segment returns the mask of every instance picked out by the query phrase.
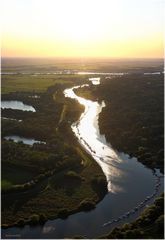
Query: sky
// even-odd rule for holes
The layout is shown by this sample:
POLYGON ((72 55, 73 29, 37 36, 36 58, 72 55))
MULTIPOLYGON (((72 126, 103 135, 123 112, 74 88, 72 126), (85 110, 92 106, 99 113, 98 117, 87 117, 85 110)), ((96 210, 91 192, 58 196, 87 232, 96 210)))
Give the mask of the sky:
POLYGON ((2 37, 1 52, 3 57, 86 57, 123 58, 163 58, 163 0, 1 0, 2 37))

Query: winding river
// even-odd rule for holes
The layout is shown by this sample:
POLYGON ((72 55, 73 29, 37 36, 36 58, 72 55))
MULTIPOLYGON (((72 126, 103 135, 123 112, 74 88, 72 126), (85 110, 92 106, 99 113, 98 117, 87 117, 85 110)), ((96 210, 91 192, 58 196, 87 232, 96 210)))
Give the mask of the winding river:
POLYGON ((77 137, 80 144, 92 155, 94 159, 101 167, 106 177, 107 181, 108 193, 101 202, 97 204, 96 208, 88 212, 80 212, 72 215, 65 219, 57 219, 48 221, 42 226, 31 227, 27 225, 22 228, 14 227, 6 229, 2 229, 2 238, 43 238, 72 238, 78 234, 87 238, 97 238, 102 235, 107 233, 114 227, 133 220, 138 217, 142 210, 153 202, 155 197, 159 195, 163 190, 163 177, 157 168, 153 171, 142 164, 135 158, 130 158, 129 155, 115 151, 106 140, 104 135, 101 135, 99 131, 98 120, 98 116, 102 109, 105 105, 104 101, 100 103, 85 99, 76 95, 74 89, 85 86, 83 85, 64 90, 64 96, 74 99, 85 106, 85 110, 78 121, 70 126, 77 137))

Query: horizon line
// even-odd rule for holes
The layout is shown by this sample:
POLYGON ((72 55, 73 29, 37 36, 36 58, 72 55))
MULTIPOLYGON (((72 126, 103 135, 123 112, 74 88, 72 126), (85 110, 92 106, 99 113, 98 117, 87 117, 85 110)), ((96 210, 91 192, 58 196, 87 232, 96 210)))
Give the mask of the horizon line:
POLYGON ((71 57, 67 56, 66 57, 62 56, 54 57, 50 56, 50 57, 43 56, 43 57, 32 56, 28 57, 18 56, 10 56, 12 57, 5 56, 1 56, 1 59, 99 59, 120 60, 120 59, 122 60, 126 59, 124 60, 134 60, 134 59, 136 60, 141 59, 152 60, 156 59, 154 60, 164 60, 164 57, 83 57, 79 56, 81 57, 75 56, 71 57))

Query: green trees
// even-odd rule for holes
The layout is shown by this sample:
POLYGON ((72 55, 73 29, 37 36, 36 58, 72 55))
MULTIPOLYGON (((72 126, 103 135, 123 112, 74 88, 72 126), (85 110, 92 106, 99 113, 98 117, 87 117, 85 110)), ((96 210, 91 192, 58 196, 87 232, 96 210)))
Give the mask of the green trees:
POLYGON ((47 216, 46 218, 45 214, 40 214, 39 218, 39 222, 40 224, 44 224, 47 220, 47 216))
POLYGON ((20 218, 17 223, 17 224, 19 227, 23 227, 25 224, 25 220, 22 218, 20 218))
POLYGON ((94 176, 91 182, 91 184, 94 190, 98 195, 98 196, 102 198, 107 192, 107 183, 105 179, 106 178, 104 178, 101 176, 94 176))
POLYGON ((102 79, 102 84, 94 89, 92 93, 100 99, 104 99, 106 103, 106 107, 104 108, 99 116, 99 125, 102 133, 105 134, 106 138, 114 147, 120 151, 123 151, 136 157, 145 164, 153 168, 155 167, 160 168, 163 172, 163 160, 164 156, 163 147, 163 99, 164 99, 163 92, 163 75, 155 76, 128 75, 120 78, 115 78, 108 81, 102 79), (151 83, 148 85, 148 80, 151 83))
POLYGON ((110 233, 109 235, 105 236, 106 238, 111 239, 119 239, 117 238, 126 239, 149 239, 154 238, 158 239, 164 237, 164 216, 160 210, 160 208, 164 208, 164 199, 162 194, 160 197, 155 200, 154 204, 144 210, 144 211, 139 218, 135 221, 131 223, 124 224, 122 227, 113 229, 110 233))
POLYGON ((67 217, 69 214, 68 210, 65 208, 64 208, 60 210, 58 214, 58 218, 59 217, 63 219, 67 218, 67 217))
POLYGON ((155 222, 156 228, 158 232, 163 232, 164 230, 164 215, 163 214, 159 216, 159 217, 155 222))
POLYGON ((76 172, 72 171, 68 171, 65 176, 68 178, 77 180, 81 180, 81 178, 76 172))
POLYGON ((35 225, 39 223, 40 218, 39 215, 35 214, 34 214, 30 217, 29 222, 30 225, 35 225))
POLYGON ((83 200, 81 203, 80 201, 79 209, 84 211, 88 211, 94 209, 95 207, 95 203, 90 199, 87 199, 83 200))
POLYGON ((12 183, 6 180, 2 180, 1 183, 1 190, 3 191, 10 190, 12 186, 12 183))
MULTIPOLYGON (((29 98, 29 93, 16 93, 5 95, 2 98, 16 99, 34 106, 36 110, 36 113, 25 112, 8 109, 2 110, 3 117, 9 117, 24 120, 21 122, 6 120, 2 122, 2 170, 3 174, 2 179, 11 182, 12 186, 7 191, 3 191, 2 208, 2 223, 5 228, 5 224, 22 226, 26 224, 43 224, 49 218, 65 217, 74 212, 93 208, 100 199, 98 195, 93 189, 90 183, 93 172, 103 177, 103 174, 98 166, 86 152, 82 149, 72 131, 71 124, 78 119, 84 108, 75 101, 71 99, 65 99, 63 93, 63 89, 69 87, 70 83, 64 86, 52 86, 47 92, 41 93, 39 99, 29 98), (46 144, 34 144, 31 146, 21 143, 17 143, 3 139, 7 135, 19 135, 28 138, 32 138, 46 142, 46 144), (63 106, 65 106, 65 116, 60 123, 63 106), (82 161, 84 162, 89 161, 90 164, 82 165, 82 161), (88 201, 82 202, 83 199, 91 199, 88 201), (11 194, 11 199, 7 196, 11 194)), ((77 84, 81 81, 77 79, 77 84)))

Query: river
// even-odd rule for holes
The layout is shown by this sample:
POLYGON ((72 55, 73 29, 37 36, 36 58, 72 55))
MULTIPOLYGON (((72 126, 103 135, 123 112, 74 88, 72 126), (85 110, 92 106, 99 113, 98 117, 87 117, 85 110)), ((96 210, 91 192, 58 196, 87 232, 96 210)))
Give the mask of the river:
POLYGON ((78 121, 70 126, 77 137, 79 142, 93 157, 96 162, 100 165, 107 180, 108 193, 101 202, 97 204, 96 208, 88 212, 80 212, 72 215, 65 219, 58 219, 47 221, 44 225, 40 226, 31 227, 27 225, 23 228, 13 227, 6 229, 2 229, 2 238, 38 238, 42 239, 49 238, 72 238, 77 235, 81 235, 87 238, 97 238, 102 235, 107 233, 114 227, 133 220, 139 216, 139 215, 146 206, 151 204, 154 200, 163 190, 163 177, 158 170, 153 171, 142 164, 135 158, 130 158, 129 155, 115 151, 106 140, 105 136, 100 134, 98 123, 98 116, 102 109, 105 105, 104 100, 100 103, 85 99, 78 96, 74 93, 74 89, 83 86, 78 86, 64 90, 65 97, 69 97, 76 100, 85 106, 85 110, 78 121))

